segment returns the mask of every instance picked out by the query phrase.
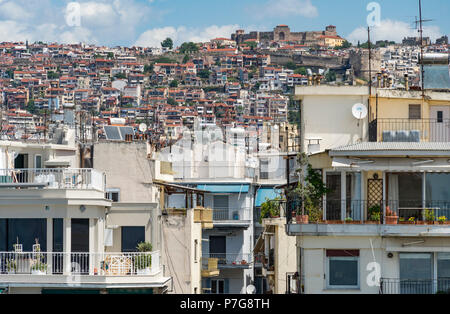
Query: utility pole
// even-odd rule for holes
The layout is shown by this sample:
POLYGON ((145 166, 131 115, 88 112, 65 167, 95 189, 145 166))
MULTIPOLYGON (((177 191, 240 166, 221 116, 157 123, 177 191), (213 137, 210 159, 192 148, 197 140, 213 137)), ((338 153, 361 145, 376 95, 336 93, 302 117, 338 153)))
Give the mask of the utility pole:
POLYGON ((421 82, 422 96, 422 100, 426 99, 425 98, 425 92, 424 88, 425 86, 424 82, 425 78, 424 63, 424 54, 423 35, 423 28, 422 9, 422 4, 421 0, 419 0, 419 22, 420 26, 419 30, 420 36, 421 59, 421 72, 422 78, 421 82))

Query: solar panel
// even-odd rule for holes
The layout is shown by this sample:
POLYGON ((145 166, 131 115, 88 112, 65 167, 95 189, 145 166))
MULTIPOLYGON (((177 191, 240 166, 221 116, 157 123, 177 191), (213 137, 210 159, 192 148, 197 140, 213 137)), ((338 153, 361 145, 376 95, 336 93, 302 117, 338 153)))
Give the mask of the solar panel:
POLYGON ((130 135, 134 136, 134 129, 131 127, 119 127, 120 133, 122 137, 122 140, 125 140, 126 139, 126 135, 130 135))
POLYGON ((104 126, 105 135, 107 140, 118 141, 125 141, 127 135, 130 135, 134 137, 134 129, 131 127, 108 126, 107 126, 104 126))
POLYGON ((450 80, 449 65, 424 65, 425 76, 425 80, 424 84, 426 89, 450 89, 450 80))
POLYGON ((119 141, 123 140, 121 136, 121 134, 118 127, 116 126, 104 126, 104 129, 107 141, 108 140, 114 140, 119 141))

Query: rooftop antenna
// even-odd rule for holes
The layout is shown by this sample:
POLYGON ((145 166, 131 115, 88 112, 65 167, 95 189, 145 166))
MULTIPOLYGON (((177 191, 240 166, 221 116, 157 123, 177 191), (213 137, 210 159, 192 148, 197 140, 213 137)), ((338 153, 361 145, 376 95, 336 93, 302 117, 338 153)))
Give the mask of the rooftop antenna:
POLYGON ((423 31, 423 22, 427 22, 432 20, 423 20, 422 15, 422 0, 419 0, 419 18, 418 22, 416 19, 415 24, 416 22, 416 28, 418 23, 419 25, 420 40, 421 56, 421 61, 420 59, 421 67, 421 72, 422 78, 421 82, 422 96, 422 100, 426 99, 425 98, 425 92, 424 88, 425 86, 424 81, 425 81, 424 60, 424 52, 423 31))

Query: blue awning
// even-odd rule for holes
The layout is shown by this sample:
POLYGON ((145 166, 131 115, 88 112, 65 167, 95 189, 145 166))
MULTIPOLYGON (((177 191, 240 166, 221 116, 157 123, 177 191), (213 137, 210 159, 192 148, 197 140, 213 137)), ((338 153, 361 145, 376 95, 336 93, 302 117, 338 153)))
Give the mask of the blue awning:
POLYGON ((282 195, 282 190, 278 189, 275 189, 275 190, 271 187, 264 187, 259 189, 258 189, 255 202, 255 207, 259 207, 265 202, 268 200, 273 200, 282 195))
POLYGON ((202 184, 204 185, 199 185, 198 184, 197 189, 212 193, 248 193, 249 191, 249 185, 247 184, 236 184, 218 185, 202 184))

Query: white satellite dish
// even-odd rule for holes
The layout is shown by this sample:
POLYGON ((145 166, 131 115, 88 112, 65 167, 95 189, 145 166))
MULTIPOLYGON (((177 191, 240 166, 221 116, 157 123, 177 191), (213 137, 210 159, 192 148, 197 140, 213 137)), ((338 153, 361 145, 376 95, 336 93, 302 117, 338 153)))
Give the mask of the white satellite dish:
POLYGON ((247 294, 256 294, 256 287, 254 285, 250 285, 248 286, 247 286, 246 290, 247 294))
POLYGON ((146 124, 144 123, 143 123, 139 125, 139 131, 144 132, 148 131, 146 130, 148 129, 146 124))
POLYGON ((366 106, 363 104, 358 103, 360 104, 355 104, 352 109, 352 113, 355 118, 359 120, 365 119, 366 118, 368 114, 368 110, 366 106))

